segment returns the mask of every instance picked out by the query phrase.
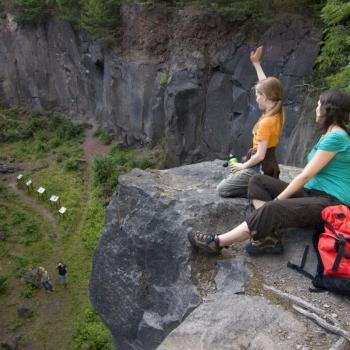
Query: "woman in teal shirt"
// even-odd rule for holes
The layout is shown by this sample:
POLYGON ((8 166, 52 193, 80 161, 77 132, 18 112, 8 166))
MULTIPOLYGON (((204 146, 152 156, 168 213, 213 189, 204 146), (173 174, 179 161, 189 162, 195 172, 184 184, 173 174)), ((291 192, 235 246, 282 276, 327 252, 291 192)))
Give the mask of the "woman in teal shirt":
POLYGON ((340 204, 350 205, 350 137, 346 126, 349 122, 350 104, 350 96, 344 93, 336 91, 326 91, 320 96, 316 110, 316 123, 321 126, 322 135, 307 157, 307 164, 301 173, 292 180, 289 184, 265 175, 255 175, 250 181, 248 189, 248 197, 252 202, 256 210, 242 223, 228 232, 218 235, 206 234, 192 230, 188 232, 188 237, 192 245, 211 253, 218 253, 221 248, 250 238, 250 243, 245 247, 248 253, 254 255, 268 253, 277 254, 283 251, 279 233, 281 229, 293 227, 306 228, 314 228, 323 222, 320 213, 325 207, 340 204))

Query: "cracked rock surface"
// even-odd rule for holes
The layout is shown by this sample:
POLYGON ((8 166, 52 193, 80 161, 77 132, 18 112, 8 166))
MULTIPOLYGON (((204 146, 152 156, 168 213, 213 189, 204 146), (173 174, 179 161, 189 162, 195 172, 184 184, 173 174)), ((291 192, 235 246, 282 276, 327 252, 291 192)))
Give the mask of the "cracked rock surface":
MULTIPOLYGON (((89 287, 91 300, 96 310, 111 331, 118 349, 243 349, 328 349, 339 337, 327 333, 292 310, 291 304, 262 289, 264 283, 301 297, 337 316, 342 326, 349 328, 349 304, 345 298, 329 293, 310 293, 308 289, 311 285, 309 280, 286 267, 287 261, 299 262, 306 244, 311 242, 311 232, 306 231, 290 230, 282 237, 286 252, 280 256, 265 256, 253 258, 246 255, 243 243, 223 250, 219 257, 209 257, 192 250, 186 236, 186 228, 191 227, 206 233, 223 233, 243 220, 249 208, 247 199, 223 199, 216 194, 216 186, 227 170, 222 167, 222 161, 217 160, 165 170, 134 170, 121 178, 119 191, 114 197, 108 208, 105 229, 95 253, 89 287)), ((298 173, 299 169, 288 167, 282 167, 282 178, 286 180, 298 173)), ((310 273, 315 273, 315 258, 311 253, 305 267, 310 273)))

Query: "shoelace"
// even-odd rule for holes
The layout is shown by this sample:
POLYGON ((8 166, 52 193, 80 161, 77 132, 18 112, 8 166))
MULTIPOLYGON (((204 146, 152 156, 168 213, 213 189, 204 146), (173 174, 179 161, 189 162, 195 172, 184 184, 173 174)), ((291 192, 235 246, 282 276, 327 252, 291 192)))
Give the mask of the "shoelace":
POLYGON ((198 232, 196 233, 195 233, 197 237, 198 240, 206 242, 210 242, 215 238, 211 235, 203 234, 198 232))

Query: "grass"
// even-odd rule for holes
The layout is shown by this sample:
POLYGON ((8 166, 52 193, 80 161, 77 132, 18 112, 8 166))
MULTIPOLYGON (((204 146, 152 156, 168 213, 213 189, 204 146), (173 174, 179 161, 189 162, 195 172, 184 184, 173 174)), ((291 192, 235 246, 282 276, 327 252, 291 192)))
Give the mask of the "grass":
POLYGON ((22 342, 34 342, 44 349, 50 348, 65 349, 90 349, 91 334, 105 334, 101 340, 96 339, 94 347, 98 349, 98 342, 112 346, 111 336, 97 315, 94 316, 94 323, 89 322, 84 331, 87 340, 73 341, 73 337, 84 325, 86 309, 89 305, 87 286, 91 265, 93 250, 101 233, 104 221, 103 199, 90 183, 89 176, 83 176, 87 166, 79 160, 82 155, 80 144, 83 139, 83 128, 58 115, 51 114, 45 115, 2 109, 0 113, 0 122, 4 136, 0 142, 0 151, 1 159, 12 159, 22 163, 24 177, 23 182, 32 178, 34 190, 28 193, 22 184, 27 204, 21 196, 0 185, 0 232, 2 239, 0 243, 0 305, 7 309, 0 318, 0 324, 7 332, 23 332, 22 342), (40 265, 44 266, 50 274, 55 290, 52 294, 46 296, 42 288, 36 289, 22 280, 23 274, 40 265), (39 200, 35 189, 40 186, 44 187, 48 195, 55 194, 60 197, 60 204, 65 206, 69 215, 66 219, 58 220, 57 209, 51 207, 48 200, 39 200), (59 285, 55 266, 60 259, 67 264, 69 272, 69 285, 66 291, 59 285), (17 317, 17 307, 30 298, 35 311, 34 317, 28 322, 17 317))
MULTIPOLYGON (((96 157, 91 167, 82 160, 82 152, 80 145, 83 140, 83 128, 56 114, 45 115, 12 109, 8 110, 0 108, 0 125, 2 132, 0 142, 0 159, 11 160, 21 164, 24 180, 13 189, 10 185, 0 184, 0 308, 7 311, 0 313, 0 325, 7 335, 23 334, 21 343, 31 342, 39 345, 39 349, 80 349, 105 350, 113 348, 112 338, 109 332, 92 309, 88 297, 88 284, 93 252, 100 238, 105 218, 105 205, 110 199, 112 192, 117 188, 119 176, 135 167, 144 168, 158 166, 162 159, 162 153, 160 149, 148 150, 153 152, 153 158, 149 158, 146 153, 137 154, 131 150, 113 148, 111 154, 96 157), (45 294, 42 288, 35 288, 23 280, 23 275, 41 264, 48 270, 55 289, 53 293, 45 294), (57 261, 63 261, 68 265, 69 277, 68 289, 64 289, 59 283, 56 268, 57 261), (58 219, 57 208, 50 206, 48 198, 52 193, 60 197, 60 205, 67 207, 68 218, 58 219), (17 318, 17 307, 30 300, 34 313, 30 321, 17 318), (46 189, 47 199, 39 199, 35 190, 40 186, 46 189), (30 178, 33 183, 33 191, 28 191, 24 184, 30 178)), ((15 182, 15 173, 12 178, 8 176, 8 182, 15 182)))

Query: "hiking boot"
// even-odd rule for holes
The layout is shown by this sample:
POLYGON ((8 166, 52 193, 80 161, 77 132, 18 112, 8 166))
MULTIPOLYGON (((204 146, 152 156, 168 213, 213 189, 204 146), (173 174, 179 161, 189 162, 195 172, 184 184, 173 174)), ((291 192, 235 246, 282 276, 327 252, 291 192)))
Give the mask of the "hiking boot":
POLYGON ((190 242, 193 247, 198 248, 206 252, 211 255, 218 255, 221 249, 219 246, 219 240, 217 235, 205 234, 203 234, 197 231, 191 230, 190 229, 187 233, 188 238, 190 242))
POLYGON ((282 254, 283 252, 283 247, 281 242, 271 238, 272 237, 266 237, 266 239, 262 240, 252 240, 246 245, 245 249, 248 254, 252 255, 275 254, 282 254))

